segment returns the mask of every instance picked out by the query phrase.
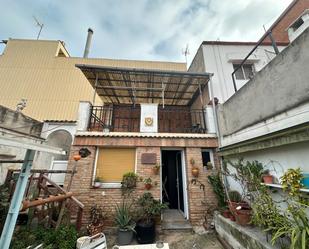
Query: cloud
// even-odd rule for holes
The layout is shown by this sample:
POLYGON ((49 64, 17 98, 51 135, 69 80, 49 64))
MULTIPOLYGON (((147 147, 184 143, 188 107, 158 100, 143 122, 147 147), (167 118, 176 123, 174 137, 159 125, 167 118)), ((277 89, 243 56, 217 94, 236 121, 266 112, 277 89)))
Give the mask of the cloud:
POLYGON ((27 38, 35 39, 39 29, 36 25, 32 17, 34 15, 45 24, 40 39, 64 40, 72 56, 82 56, 88 27, 93 28, 94 33, 90 56, 99 57, 150 60, 162 60, 185 61, 182 51, 188 43, 191 51, 189 60, 193 58, 195 52, 203 40, 245 40, 256 41, 263 33, 263 24, 269 26, 289 4, 291 0, 190 0, 107 0, 103 1, 97 0, 79 1, 69 0, 63 1, 57 0, 39 0, 35 1, 25 0, 10 1, 6 0, 0 0, 3 11, 1 15, 4 21, 0 23, 0 29, 1 39, 14 38, 27 38))

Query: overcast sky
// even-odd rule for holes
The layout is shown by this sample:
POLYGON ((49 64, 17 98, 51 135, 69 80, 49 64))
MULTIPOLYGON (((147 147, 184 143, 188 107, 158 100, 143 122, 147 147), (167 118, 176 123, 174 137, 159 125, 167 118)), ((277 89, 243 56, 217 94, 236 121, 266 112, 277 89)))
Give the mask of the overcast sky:
POLYGON ((263 25, 269 27, 288 5, 292 0, 121 0, 32 0, 0 0, 1 8, 0 39, 17 38, 35 39, 39 30, 32 16, 36 16, 44 25, 40 39, 63 40, 71 56, 82 56, 88 27, 94 30, 93 40, 89 57, 99 57, 123 59, 159 60, 186 61, 182 52, 188 43, 190 53, 189 60, 191 60, 200 44, 204 40, 213 40, 256 41, 263 33, 263 25))

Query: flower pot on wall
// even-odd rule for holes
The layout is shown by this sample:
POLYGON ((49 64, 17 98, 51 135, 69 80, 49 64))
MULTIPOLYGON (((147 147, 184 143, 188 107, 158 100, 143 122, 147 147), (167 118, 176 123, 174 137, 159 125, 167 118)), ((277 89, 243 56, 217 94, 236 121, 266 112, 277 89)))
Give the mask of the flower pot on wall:
POLYGON ((263 178, 263 182, 267 184, 272 184, 273 182, 273 176, 271 175, 264 175, 263 178))
POLYGON ((145 184, 145 188, 146 190, 150 190, 152 188, 152 184, 148 183, 149 184, 145 184))
POLYGON ((198 177, 199 175, 199 169, 197 167, 193 167, 191 171, 193 176, 194 177, 198 177))

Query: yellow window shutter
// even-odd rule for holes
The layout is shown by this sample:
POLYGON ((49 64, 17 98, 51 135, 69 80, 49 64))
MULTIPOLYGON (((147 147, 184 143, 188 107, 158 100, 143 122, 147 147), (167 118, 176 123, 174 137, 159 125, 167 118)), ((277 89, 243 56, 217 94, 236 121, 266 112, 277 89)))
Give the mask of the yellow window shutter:
POLYGON ((134 172, 135 166, 135 149, 121 148, 100 148, 98 155, 96 171, 96 177, 100 177, 103 182, 112 183, 121 182, 123 174, 130 172, 134 172))

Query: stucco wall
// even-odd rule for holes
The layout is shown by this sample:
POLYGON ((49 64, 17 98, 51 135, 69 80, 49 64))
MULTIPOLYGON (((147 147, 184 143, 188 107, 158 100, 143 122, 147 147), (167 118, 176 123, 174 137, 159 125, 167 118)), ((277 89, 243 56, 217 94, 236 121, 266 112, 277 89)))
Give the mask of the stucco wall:
POLYGON ((309 53, 308 49, 309 39, 309 28, 307 30, 258 73, 232 97, 218 108, 218 118, 220 131, 222 136, 228 135, 261 121, 299 105, 309 100, 309 71, 306 69, 309 64, 309 53))

